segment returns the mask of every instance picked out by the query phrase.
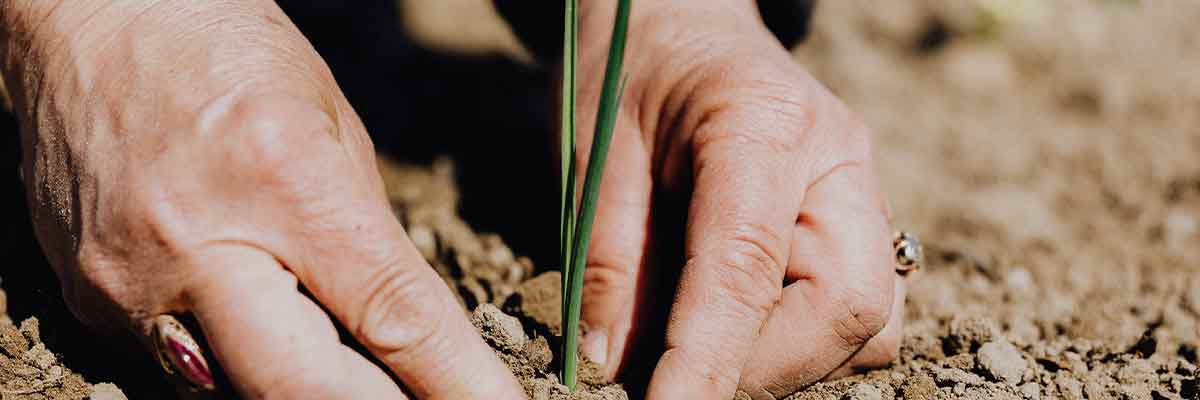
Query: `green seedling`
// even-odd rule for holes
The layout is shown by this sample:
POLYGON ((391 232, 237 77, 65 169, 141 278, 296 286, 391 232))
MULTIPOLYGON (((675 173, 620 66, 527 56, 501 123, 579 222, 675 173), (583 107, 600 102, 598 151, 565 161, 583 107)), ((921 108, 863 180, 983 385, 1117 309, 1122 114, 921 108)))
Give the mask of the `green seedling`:
POLYGON ((563 83, 560 138, 562 155, 561 173, 560 254, 562 269, 563 306, 562 311, 563 340, 561 381, 574 392, 577 382, 579 329, 584 271, 599 190, 608 151, 624 91, 624 82, 621 77, 631 0, 619 0, 609 50, 587 169, 578 208, 576 206, 576 140, 576 74, 578 35, 578 22, 576 0, 565 0, 563 60, 562 79, 563 83))

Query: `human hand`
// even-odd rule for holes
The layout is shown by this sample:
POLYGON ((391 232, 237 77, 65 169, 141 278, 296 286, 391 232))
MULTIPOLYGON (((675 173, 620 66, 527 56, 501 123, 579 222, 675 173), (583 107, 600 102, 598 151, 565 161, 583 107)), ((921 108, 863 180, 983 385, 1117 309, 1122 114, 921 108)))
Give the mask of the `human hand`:
MULTIPOLYGON (((755 399, 779 399, 810 383, 861 368, 885 365, 897 354, 901 333, 904 287, 893 260, 889 216, 874 175, 869 129, 799 66, 763 26, 753 2, 679 1, 637 2, 632 17, 625 63, 630 77, 602 185, 585 279, 583 318, 589 329, 582 346, 589 357, 601 362, 609 376, 630 367, 629 360, 643 350, 633 338, 649 336, 658 319, 665 319, 666 347, 649 382, 647 399, 729 399, 739 390, 755 399), (655 305, 663 303, 656 281, 678 288, 668 316, 655 312, 655 305), (683 235, 681 266, 668 254, 683 235)), ((582 1, 580 77, 580 93, 580 147, 588 148, 613 11, 612 1, 582 1)))
POLYGON ((415 250, 387 204, 369 138, 321 59, 272 0, 202 2, 166 0, 141 2, 16 0, 0 3, 4 70, 22 129, 24 149, 23 174, 39 239, 60 278, 66 300, 78 317, 93 326, 129 330, 150 347, 153 320, 161 314, 193 313, 213 353, 239 393, 248 398, 392 399, 405 397, 386 369, 398 377, 421 399, 524 398, 514 378, 475 332, 447 287, 415 250), (341 342, 324 306, 381 362, 379 367, 341 342), (316 301, 300 293, 298 282, 311 292, 316 301))

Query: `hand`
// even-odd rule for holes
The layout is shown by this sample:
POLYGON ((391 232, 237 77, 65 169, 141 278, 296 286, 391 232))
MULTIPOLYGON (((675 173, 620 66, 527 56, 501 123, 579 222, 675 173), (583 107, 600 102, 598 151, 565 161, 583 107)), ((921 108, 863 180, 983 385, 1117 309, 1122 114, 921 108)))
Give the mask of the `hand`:
MULTIPOLYGON (((869 130, 797 64, 761 23, 753 2, 660 1, 635 3, 626 57, 629 80, 602 187, 585 281, 583 318, 589 330, 583 346, 589 357, 602 362, 609 376, 634 365, 628 360, 644 351, 634 339, 649 336, 657 318, 665 319, 666 347, 652 374, 647 399, 730 399, 738 389, 756 399, 779 399, 817 380, 843 375, 854 369, 885 365, 897 354, 901 332, 904 283, 894 270, 888 212, 874 175, 869 130), (655 281, 677 290, 667 316, 653 310, 666 300, 655 281), (666 255, 682 235, 680 262, 666 255)), ((580 146, 588 148, 614 7, 611 1, 586 1, 581 5, 580 146)))
POLYGON ((395 374, 421 399, 524 398, 514 378, 472 328, 447 287, 418 254, 386 203, 370 140, 321 59, 271 0, 110 2, 28 0, 0 4, 5 40, 4 73, 14 98, 25 144, 24 170, 37 233, 62 282, 64 294, 76 315, 93 326, 126 329, 149 345, 152 318, 165 313, 192 313, 237 391, 247 398, 395 399, 405 396, 384 368, 395 374), (323 306, 381 361, 381 368, 342 343, 323 306), (298 282, 314 295, 315 301, 298 291, 298 282))

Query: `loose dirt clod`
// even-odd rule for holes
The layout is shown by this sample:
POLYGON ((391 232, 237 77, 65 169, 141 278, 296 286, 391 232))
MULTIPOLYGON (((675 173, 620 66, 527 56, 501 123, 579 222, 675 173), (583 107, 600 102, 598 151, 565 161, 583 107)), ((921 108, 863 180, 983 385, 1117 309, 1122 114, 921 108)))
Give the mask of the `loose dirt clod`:
POLYGON ((995 339, 1000 336, 999 330, 994 321, 986 318, 975 316, 970 317, 956 318, 949 324, 949 337, 946 345, 952 354, 958 354, 969 353, 976 350, 982 345, 995 339))
POLYGON ((978 360, 981 367, 995 379, 1013 385, 1019 384, 1026 370, 1026 364, 1020 352, 1011 344, 1005 341, 992 341, 981 346, 978 353, 978 360))
POLYGON ((938 392, 938 388, 934 380, 930 377, 926 375, 920 375, 910 380, 902 386, 902 396, 904 400, 917 400, 933 398, 934 394, 938 392))
POLYGON ((883 392, 877 387, 873 385, 865 383, 859 383, 851 388, 844 397, 847 400, 884 400, 883 392))
POLYGON ((506 314, 490 304, 482 304, 473 312, 472 321, 481 334, 494 349, 497 355, 508 365, 524 386, 528 395, 534 399, 559 400, 616 400, 629 398, 619 385, 604 382, 595 375, 584 373, 589 369, 595 372, 596 366, 585 360, 580 377, 580 386, 576 392, 570 393, 565 386, 560 384, 555 371, 551 369, 553 354, 546 338, 539 333, 531 340, 526 337, 523 329, 517 318, 506 314))
POLYGON ((472 317, 472 323, 494 347, 506 352, 519 352, 525 349, 528 339, 519 320, 502 312, 492 304, 485 303, 476 308, 472 317))
POLYGON ((561 274, 557 271, 551 271, 539 275, 521 284, 505 306, 508 311, 518 313, 553 335, 561 335, 561 317, 562 313, 561 290, 561 274))

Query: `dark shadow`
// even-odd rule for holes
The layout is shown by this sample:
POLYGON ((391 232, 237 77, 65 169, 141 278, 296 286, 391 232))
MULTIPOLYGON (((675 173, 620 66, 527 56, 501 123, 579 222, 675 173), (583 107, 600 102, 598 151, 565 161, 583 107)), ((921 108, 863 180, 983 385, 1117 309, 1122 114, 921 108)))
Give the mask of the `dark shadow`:
POLYGON ((284 1, 280 3, 330 66, 338 82, 370 132, 380 152, 406 161, 425 163, 439 156, 451 156, 456 162, 461 186, 464 218, 478 230, 500 233, 517 253, 532 256, 540 267, 550 266, 557 252, 557 167, 551 133, 551 76, 543 70, 524 66, 500 55, 468 56, 422 48, 407 38, 398 23, 400 15, 392 0, 367 0, 354 2, 284 1))

